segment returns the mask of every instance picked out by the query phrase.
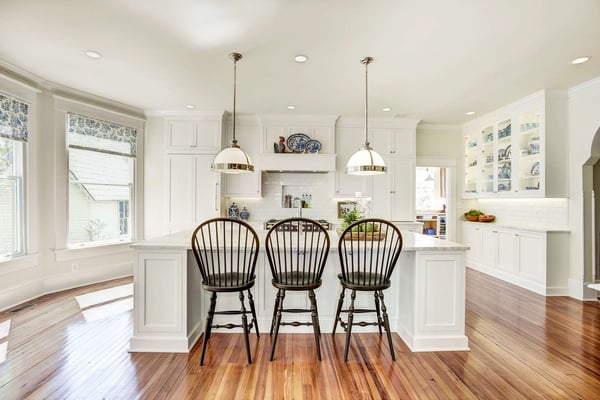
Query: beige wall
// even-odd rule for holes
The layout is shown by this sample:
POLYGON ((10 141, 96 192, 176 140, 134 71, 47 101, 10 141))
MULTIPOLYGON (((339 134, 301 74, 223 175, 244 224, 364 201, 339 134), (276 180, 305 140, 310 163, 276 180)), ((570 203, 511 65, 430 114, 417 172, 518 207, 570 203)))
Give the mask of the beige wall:
POLYGON ((461 126, 437 125, 418 124, 417 128, 416 139, 416 152, 418 156, 452 157, 456 159, 457 165, 462 152, 461 147, 462 143, 461 136, 461 126))

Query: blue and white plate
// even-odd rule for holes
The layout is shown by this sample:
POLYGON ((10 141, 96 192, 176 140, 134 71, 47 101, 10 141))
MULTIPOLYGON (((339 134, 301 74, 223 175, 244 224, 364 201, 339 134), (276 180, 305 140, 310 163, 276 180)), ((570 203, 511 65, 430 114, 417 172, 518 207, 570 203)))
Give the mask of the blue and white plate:
POLYGON ((286 144, 290 150, 296 153, 301 153, 305 151, 305 146, 308 141, 310 141, 310 137, 308 135, 301 133, 296 133, 291 135, 287 139, 286 144))
POLYGON ((322 146, 322 145, 318 140, 312 139, 306 142, 304 148, 305 146, 305 151, 308 153, 317 153, 321 150, 322 146))

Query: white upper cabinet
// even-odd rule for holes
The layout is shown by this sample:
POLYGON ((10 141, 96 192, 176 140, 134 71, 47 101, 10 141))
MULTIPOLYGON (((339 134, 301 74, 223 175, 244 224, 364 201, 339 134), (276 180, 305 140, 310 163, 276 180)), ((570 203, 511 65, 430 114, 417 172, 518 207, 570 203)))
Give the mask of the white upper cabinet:
POLYGON ((412 221, 415 217, 415 197, 416 137, 416 120, 373 120, 371 125, 369 141, 374 150, 382 156, 388 168, 387 174, 371 177, 371 216, 378 217, 394 221, 412 221))
POLYGON ((464 138, 463 191, 465 197, 563 197, 567 195, 566 157, 565 153, 568 129, 567 112, 567 99, 565 91, 541 91, 463 125, 464 138))
POLYGON ((223 120, 223 113, 203 113, 169 117, 165 118, 166 124, 166 130, 167 150, 172 153, 175 152, 188 152, 210 154, 216 154, 221 148, 222 144, 221 139, 221 135, 223 120))

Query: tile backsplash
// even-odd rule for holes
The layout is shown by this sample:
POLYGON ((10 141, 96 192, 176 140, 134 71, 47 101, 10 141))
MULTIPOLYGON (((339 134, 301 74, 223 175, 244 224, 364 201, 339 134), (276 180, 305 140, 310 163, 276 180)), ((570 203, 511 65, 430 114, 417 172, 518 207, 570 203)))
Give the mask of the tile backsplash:
POLYGON ((333 198, 333 188, 335 184, 335 174, 331 173, 320 174, 314 173, 262 173, 262 198, 239 198, 231 197, 227 198, 226 208, 234 201, 241 208, 246 206, 250 214, 249 220, 255 222, 262 222, 271 218, 279 219, 297 216, 298 212, 297 208, 284 208, 284 195, 292 195, 292 203, 294 198, 302 199, 303 194, 311 196, 311 208, 305 208, 301 211, 305 217, 316 219, 324 219, 335 224, 340 222, 337 218, 337 203, 340 199, 333 198))
POLYGON ((462 209, 458 209, 460 217, 466 211, 472 208, 479 209, 487 214, 491 214, 496 216, 496 223, 503 225, 522 227, 535 227, 549 229, 567 230, 569 228, 568 211, 568 199, 564 198, 542 198, 524 199, 489 199, 467 200, 463 199, 461 202, 462 209))

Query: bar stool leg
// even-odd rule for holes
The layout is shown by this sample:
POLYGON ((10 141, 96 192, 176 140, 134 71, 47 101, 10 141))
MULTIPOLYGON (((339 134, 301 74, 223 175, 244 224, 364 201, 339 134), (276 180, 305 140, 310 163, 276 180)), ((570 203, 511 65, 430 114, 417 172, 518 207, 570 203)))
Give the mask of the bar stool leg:
POLYGON ((314 291, 315 290, 309 290, 309 296, 311 304, 311 315, 314 334, 317 351, 318 359, 320 361, 322 360, 321 356, 320 341, 320 337, 319 339, 320 332, 318 316, 316 297, 314 291))
POLYGON ((248 364, 252 364, 251 355, 249 341, 249 332, 247 320, 246 311, 244 303, 244 296, 243 291, 239 291, 239 297, 241 304, 242 327, 243 327, 245 343, 248 364))
POLYGON ((285 290, 280 289, 278 295, 279 300, 278 303, 278 309, 275 323, 274 332, 274 337, 271 351, 270 360, 271 362, 273 359, 275 350, 279 331, 282 315, 284 298, 285 296, 285 290))
POLYGON ((336 313, 334 320, 334 324, 332 334, 333 337, 335 335, 336 329, 342 308, 345 295, 345 288, 342 288, 342 291, 339 298, 338 305, 336 313))
POLYGON ((216 292, 212 292, 208 314, 206 322, 203 340, 202 351, 200 361, 201 367, 204 363, 205 354, 207 346, 207 343, 210 337, 211 333, 212 325, 216 303, 216 299, 217 297, 216 292))
POLYGON ((252 295, 250 289, 248 289, 248 295, 249 303, 253 319, 252 321, 255 326, 255 328, 256 334, 258 338, 260 337, 257 319, 256 317, 255 306, 252 295))
POLYGON ((279 306, 281 289, 279 289, 276 296, 273 312, 271 325, 270 332, 270 337, 273 333, 276 319, 276 314, 279 306))
POLYGON ((381 316, 379 300, 379 295, 378 291, 376 291, 374 292, 376 311, 377 312, 378 328, 380 336, 382 335, 382 328, 383 322, 381 316))
POLYGON ((347 362, 350 343, 351 334, 353 322, 354 304, 356 296, 356 290, 352 290, 351 298, 351 302, 349 310, 347 327, 346 336, 346 340, 344 356, 344 361, 347 362))
POLYGON ((384 323, 384 325, 386 332, 389 346, 392 359, 394 362, 396 359, 395 354, 392 342, 392 339, 390 329, 389 321, 387 311, 387 309, 384 302, 384 298, 383 291, 380 291, 380 295, 382 307, 384 323))

